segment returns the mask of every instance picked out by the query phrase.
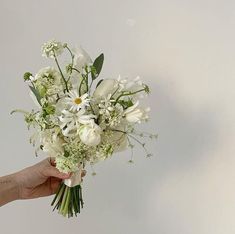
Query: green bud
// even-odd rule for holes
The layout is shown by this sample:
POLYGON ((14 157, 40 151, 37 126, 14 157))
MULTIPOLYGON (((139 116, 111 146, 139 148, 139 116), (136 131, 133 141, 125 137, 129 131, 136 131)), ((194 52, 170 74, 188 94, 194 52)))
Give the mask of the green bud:
POLYGON ((26 72, 23 77, 24 79, 24 81, 29 81, 31 76, 33 75, 29 72, 26 72))

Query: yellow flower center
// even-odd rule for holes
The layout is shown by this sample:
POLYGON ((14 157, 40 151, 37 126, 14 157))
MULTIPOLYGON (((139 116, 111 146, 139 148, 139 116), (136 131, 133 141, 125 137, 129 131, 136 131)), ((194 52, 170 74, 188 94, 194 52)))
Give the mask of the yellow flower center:
POLYGON ((77 98, 73 101, 78 105, 82 103, 82 99, 80 98, 77 98))

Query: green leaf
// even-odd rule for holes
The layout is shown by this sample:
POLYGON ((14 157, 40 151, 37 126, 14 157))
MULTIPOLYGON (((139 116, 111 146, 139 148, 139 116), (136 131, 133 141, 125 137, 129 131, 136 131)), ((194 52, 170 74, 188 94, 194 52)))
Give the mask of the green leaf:
POLYGON ((39 104, 42 105, 41 102, 41 97, 37 89, 36 90, 33 86, 29 86, 30 90, 32 91, 36 98, 39 104))
POLYGON ((96 88, 102 83, 103 79, 102 79, 97 83, 96 88))
POLYGON ((95 60, 93 64, 94 69, 95 67, 95 72, 93 72, 91 73, 92 77, 92 80, 95 80, 99 75, 102 69, 103 64, 104 60, 104 55, 103 53, 99 55, 95 60))
POLYGON ((33 75, 29 72, 26 72, 23 77, 24 77, 24 81, 29 81, 30 80, 30 76, 31 76, 33 75))

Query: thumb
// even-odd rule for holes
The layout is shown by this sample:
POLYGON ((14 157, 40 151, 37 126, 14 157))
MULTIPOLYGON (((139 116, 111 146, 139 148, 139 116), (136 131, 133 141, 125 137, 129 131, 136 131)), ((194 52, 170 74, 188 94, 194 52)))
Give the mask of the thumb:
POLYGON ((52 166, 51 166, 47 168, 44 174, 49 177, 55 177, 61 179, 68 179, 70 177, 70 173, 67 174, 65 173, 60 172, 58 169, 52 166))

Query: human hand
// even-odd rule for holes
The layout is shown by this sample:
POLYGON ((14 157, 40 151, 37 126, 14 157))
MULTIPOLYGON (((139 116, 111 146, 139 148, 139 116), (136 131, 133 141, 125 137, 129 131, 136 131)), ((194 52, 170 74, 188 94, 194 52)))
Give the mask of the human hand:
MULTIPOLYGON (((48 196, 54 194, 57 190, 62 180, 70 178, 70 174, 66 174, 59 172, 59 170, 55 167, 55 163, 53 159, 51 158, 47 158, 37 164, 22 170, 22 171, 15 173, 16 177, 16 180, 18 185, 19 199, 30 199, 39 197, 48 196)), ((85 176, 85 171, 83 171, 82 176, 85 176)))

